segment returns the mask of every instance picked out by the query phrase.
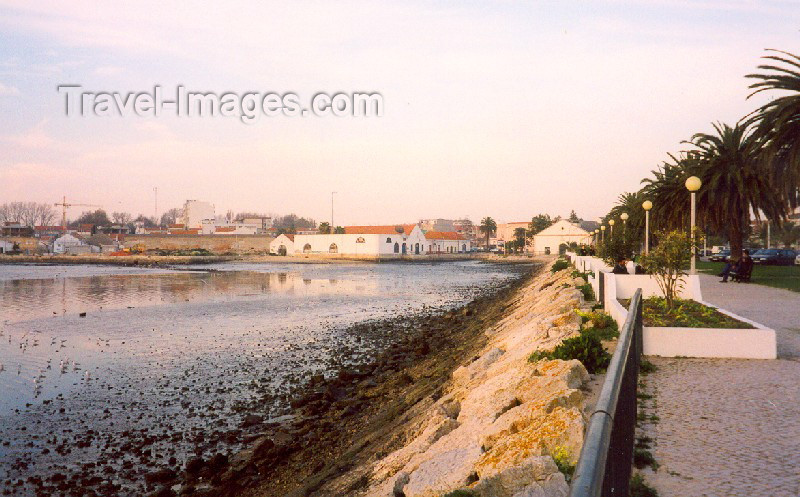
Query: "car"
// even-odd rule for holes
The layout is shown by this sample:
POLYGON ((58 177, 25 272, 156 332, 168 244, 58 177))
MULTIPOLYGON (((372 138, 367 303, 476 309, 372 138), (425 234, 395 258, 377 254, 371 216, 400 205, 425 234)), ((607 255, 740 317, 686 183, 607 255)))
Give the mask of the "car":
POLYGON ((712 254, 709 258, 710 261, 719 262, 726 262, 728 259, 730 255, 730 251, 728 250, 723 250, 715 254, 712 254))
POLYGON ((799 252, 795 259, 795 265, 800 265, 800 254, 799 252))
POLYGON ((791 265, 796 259, 797 254, 792 249, 781 249, 770 248, 758 250, 751 256, 755 264, 770 265, 791 265))

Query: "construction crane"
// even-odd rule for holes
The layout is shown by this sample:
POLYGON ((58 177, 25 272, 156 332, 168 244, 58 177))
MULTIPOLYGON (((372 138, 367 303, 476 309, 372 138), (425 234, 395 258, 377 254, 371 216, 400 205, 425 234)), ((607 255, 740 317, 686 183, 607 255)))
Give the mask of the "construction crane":
POLYGON ((89 204, 69 203, 66 202, 66 198, 64 195, 62 203, 56 203, 53 205, 62 207, 62 227, 66 230, 66 211, 68 207, 80 206, 81 207, 93 207, 100 208, 100 205, 89 204))

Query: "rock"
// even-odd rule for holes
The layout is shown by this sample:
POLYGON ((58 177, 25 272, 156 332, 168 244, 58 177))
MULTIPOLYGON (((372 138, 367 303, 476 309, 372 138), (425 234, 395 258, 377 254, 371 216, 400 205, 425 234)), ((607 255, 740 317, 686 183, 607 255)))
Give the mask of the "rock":
POLYGON ((539 481, 545 480, 559 472, 551 456, 532 456, 517 464, 498 471, 493 471, 488 474, 479 472, 480 479, 473 489, 479 496, 506 497, 511 497, 526 488, 531 486, 539 481))
POLYGON ((154 471, 145 474, 145 481, 148 483, 163 483, 168 482, 175 479, 177 475, 174 470, 167 468, 154 471))
POLYGON ((556 473, 546 480, 542 482, 536 482, 524 488, 512 496, 514 497, 567 497, 569 491, 569 487, 565 480, 564 475, 560 473, 556 473))
POLYGON ((188 459, 185 466, 186 473, 190 475, 195 475, 199 473, 205 466, 205 461, 200 457, 193 457, 188 459))
POLYGON ((247 428, 253 426, 261 424, 263 421, 263 417, 258 415, 250 414, 245 416, 242 425, 243 428, 247 428))
POLYGON ((401 472, 397 477, 394 484, 393 489, 393 497, 405 497, 404 489, 405 485, 409 482, 410 476, 407 472, 401 472))
POLYGON ((403 491, 406 497, 426 497, 442 495, 469 484, 470 476, 474 471, 473 466, 480 456, 480 447, 476 444, 472 446, 457 448, 440 454, 420 464, 416 470, 411 473, 408 483, 404 486, 403 491))

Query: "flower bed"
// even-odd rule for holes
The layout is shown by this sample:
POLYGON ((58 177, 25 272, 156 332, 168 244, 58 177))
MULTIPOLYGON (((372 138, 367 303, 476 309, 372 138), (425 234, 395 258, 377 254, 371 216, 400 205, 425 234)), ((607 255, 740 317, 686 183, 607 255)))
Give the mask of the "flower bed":
MULTIPOLYGON (((672 309, 667 309, 665 299, 661 297, 651 297, 643 300, 643 326, 650 327, 714 328, 739 329, 751 329, 755 328, 752 324, 739 320, 716 309, 693 300, 683 299, 676 300, 672 309)), ((630 301, 621 299, 620 303, 627 309, 630 301)))

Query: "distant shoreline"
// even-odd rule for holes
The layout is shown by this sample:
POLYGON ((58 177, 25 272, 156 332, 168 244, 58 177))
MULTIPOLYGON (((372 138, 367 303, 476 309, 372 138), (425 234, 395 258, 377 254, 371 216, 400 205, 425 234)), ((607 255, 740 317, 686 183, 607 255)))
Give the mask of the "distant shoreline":
POLYGON ((175 256, 142 255, 120 256, 112 256, 96 254, 86 255, 0 255, 0 264, 34 264, 99 265, 148 267, 159 267, 181 265, 210 264, 235 261, 241 262, 260 263, 330 264, 343 263, 419 262, 445 262, 475 260, 497 263, 529 263, 540 261, 541 257, 535 258, 523 256, 500 256, 493 254, 480 253, 466 255, 452 254, 393 257, 383 257, 335 256, 324 254, 308 254, 301 256, 239 255, 175 256))

